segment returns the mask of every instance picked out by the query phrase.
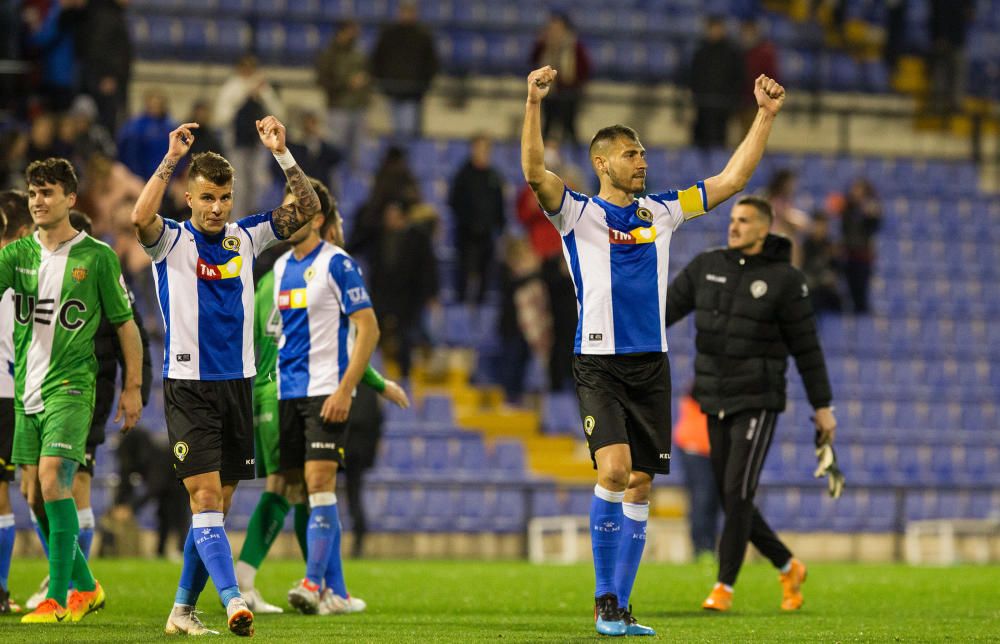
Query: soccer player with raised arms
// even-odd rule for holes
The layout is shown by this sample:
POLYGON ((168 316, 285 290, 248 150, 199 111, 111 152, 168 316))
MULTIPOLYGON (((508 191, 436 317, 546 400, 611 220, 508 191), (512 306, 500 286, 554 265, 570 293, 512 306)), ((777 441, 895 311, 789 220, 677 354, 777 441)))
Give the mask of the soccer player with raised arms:
POLYGON ((598 475, 590 516, 595 575, 595 628, 603 636, 654 635, 654 629, 638 624, 631 613, 629 599, 645 543, 649 495, 654 474, 669 472, 671 443, 670 382, 665 326, 669 241, 682 223, 706 212, 744 189, 761 159, 775 118, 786 98, 783 87, 763 75, 755 80, 755 96, 760 109, 748 133, 721 172, 685 190, 646 194, 646 155, 635 130, 619 124, 600 129, 590 143, 590 160, 600 182, 600 192, 593 198, 568 189, 561 178, 545 168, 540 107, 558 72, 547 65, 527 75, 528 94, 522 136, 522 168, 527 181, 549 219, 563 238, 564 253, 576 290, 579 317, 575 343, 574 375, 584 430, 598 475))
POLYGON ((38 230, 32 235, 18 240, 0 249, 0 292, 14 290, 15 424, 12 461, 22 467, 22 487, 48 544, 49 582, 46 599, 21 619, 26 623, 54 623, 78 620, 104 606, 105 592, 95 579, 77 542, 79 528, 77 510, 72 494, 73 475, 85 459, 85 448, 93 413, 97 370, 93 338, 103 316, 116 328, 126 365, 116 422, 124 416, 123 431, 129 431, 138 421, 142 407, 140 392, 142 348, 116 253, 107 245, 72 227, 68 216, 76 200, 77 179, 71 164, 63 158, 51 158, 29 164, 26 173, 30 213, 38 230), (67 600, 70 581, 77 591, 67 600))
POLYGON ((274 116, 257 121, 258 136, 282 168, 297 202, 228 223, 233 204, 233 168, 225 158, 212 152, 195 155, 189 168, 187 199, 193 215, 183 225, 156 214, 174 169, 193 144, 196 123, 185 123, 170 133, 168 152, 138 198, 131 217, 139 238, 151 259, 165 326, 164 385, 165 411, 175 470, 189 493, 194 519, 184 549, 184 563, 174 605, 164 629, 168 633, 204 634, 210 632, 195 615, 196 600, 210 576, 227 610, 229 630, 247 637, 254 633, 253 616, 240 593, 233 565, 231 547, 223 526, 238 481, 255 478, 252 389, 255 374, 253 261, 267 246, 288 238, 320 211, 319 198, 285 146, 285 128, 274 116))

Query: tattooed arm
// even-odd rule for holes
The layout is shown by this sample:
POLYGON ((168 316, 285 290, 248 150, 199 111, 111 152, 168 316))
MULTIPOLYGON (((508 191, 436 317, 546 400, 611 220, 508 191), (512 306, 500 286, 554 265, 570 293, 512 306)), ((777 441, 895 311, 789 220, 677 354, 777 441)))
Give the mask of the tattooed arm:
POLYGON ((164 224, 162 218, 157 214, 171 177, 179 161, 189 150, 194 140, 191 130, 200 127, 195 123, 185 123, 170 133, 168 152, 154 174, 145 185, 136 202, 131 215, 131 220, 140 241, 146 246, 152 246, 160 239, 164 224))
POLYGON ((256 123, 261 141, 274 155, 283 168, 290 191, 295 198, 293 203, 276 208, 272 214, 273 226, 280 238, 287 239, 299 229, 310 221, 321 209, 320 201, 314 190, 308 177, 298 165, 287 165, 291 157, 285 144, 285 127, 275 116, 268 116, 256 123))

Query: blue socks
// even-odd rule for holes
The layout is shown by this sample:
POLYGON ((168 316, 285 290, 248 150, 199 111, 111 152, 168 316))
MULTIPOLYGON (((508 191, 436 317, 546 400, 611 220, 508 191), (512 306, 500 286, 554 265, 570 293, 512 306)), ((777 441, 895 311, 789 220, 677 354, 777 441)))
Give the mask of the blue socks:
POLYGON ((617 559, 614 580, 619 608, 627 608, 631 592, 642 556, 646 540, 646 529, 649 511, 649 503, 638 504, 622 503, 624 517, 617 555, 617 559))
POLYGON ((86 559, 90 559, 90 552, 95 530, 95 516, 92 508, 85 508, 77 511, 79 525, 80 527, 78 538, 79 545, 86 559))
POLYGON ((49 558, 48 539, 48 535, 44 532, 46 532, 40 524, 38 519, 34 512, 30 510, 30 518, 33 526, 38 536, 46 558, 49 558))
POLYGON ((339 518, 337 512, 335 492, 324 492, 309 495, 309 502, 311 509, 310 517, 307 529, 307 548, 308 552, 306 578, 313 583, 322 585, 327 572, 336 532, 336 539, 339 547, 339 518))
POLYGON ((624 492, 614 492, 606 489, 598 484, 595 488, 590 511, 590 523, 596 584, 595 598, 607 594, 616 594, 615 579, 616 561, 623 520, 622 502, 624 497, 624 492))
POLYGON ((13 514, 0 515, 0 589, 9 590, 8 581, 10 567, 12 558, 12 554, 15 538, 15 518, 13 514))
POLYGON ((333 593, 341 597, 348 597, 344 578, 341 554, 341 539, 342 527, 340 523, 336 503, 329 510, 333 516, 333 527, 330 551, 324 577, 327 587, 331 589, 333 593))
POLYGON ((231 548, 223 526, 224 516, 222 512, 202 512, 192 516, 192 530, 195 547, 218 592, 223 604, 227 606, 231 599, 241 596, 236 578, 231 548))
POLYGON ((195 606, 200 595, 207 583, 209 576, 208 571, 201 559, 195 544, 193 528, 190 528, 185 542, 183 552, 183 563, 179 585, 175 598, 175 603, 180 605, 195 606))

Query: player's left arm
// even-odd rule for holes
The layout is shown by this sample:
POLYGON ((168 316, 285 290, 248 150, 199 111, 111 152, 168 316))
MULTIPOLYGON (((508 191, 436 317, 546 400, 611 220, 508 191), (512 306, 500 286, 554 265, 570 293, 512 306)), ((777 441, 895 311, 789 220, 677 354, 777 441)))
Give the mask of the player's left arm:
POLYGON ((396 382, 390 379, 386 379, 381 373, 369 364, 365 370, 361 382, 367 385, 386 399, 401 408, 406 409, 410 407, 410 401, 404 389, 396 382))
POLYGON ((762 157, 776 116, 781 109, 785 100, 785 90, 779 83, 761 74, 755 81, 754 93, 758 106, 758 112, 746 136, 737 148, 724 169, 718 174, 705 180, 704 184, 706 195, 707 209, 711 209, 727 200, 744 189, 752 176, 762 157))
POLYGON ((296 200, 293 203, 273 209, 272 222, 275 232, 280 239, 287 239, 300 228, 308 223, 321 209, 319 198, 312 187, 308 177, 296 162, 286 146, 286 134, 285 127, 275 116, 268 116, 256 122, 258 133, 263 145, 269 149, 283 170, 289 187, 296 200))
POLYGON ((350 321, 355 324, 357 331, 354 344, 345 373, 341 377, 337 390, 325 400, 321 410, 321 417, 328 422, 341 423, 347 420, 352 402, 354 390, 360 381, 377 344, 380 334, 377 320, 373 309, 369 306, 358 310, 348 316, 350 321))
POLYGON ((793 356, 809 400, 815 411, 814 419, 819 436, 819 442, 832 444, 835 435, 836 423, 832 405, 832 391, 805 278, 799 271, 795 271, 783 290, 777 308, 776 320, 783 340, 789 352, 793 356))

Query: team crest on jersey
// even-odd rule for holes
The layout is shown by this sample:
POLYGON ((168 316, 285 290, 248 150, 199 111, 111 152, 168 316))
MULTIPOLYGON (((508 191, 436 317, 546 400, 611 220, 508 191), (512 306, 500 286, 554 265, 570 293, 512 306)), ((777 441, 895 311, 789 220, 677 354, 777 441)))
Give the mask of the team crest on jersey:
POLYGON ((650 223, 653 221, 653 216, 651 212, 648 208, 643 207, 639 207, 636 211, 636 216, 641 220, 650 223))
POLYGON ((584 420, 584 429, 587 436, 591 436, 594 429, 596 425, 596 421, 593 416, 587 415, 584 420))
POLYGON ((186 442, 180 441, 175 444, 173 448, 173 453, 176 458, 182 462, 184 461, 189 452, 189 448, 186 442))
POLYGON ((767 293, 768 287, 766 282, 762 280, 755 280, 750 286, 751 295, 756 299, 763 297, 767 293))
POLYGON ((224 249, 228 251, 238 252, 240 247, 240 239, 235 236, 228 236, 223 239, 221 244, 224 249))
POLYGON ((86 279, 89 271, 87 267, 81 266, 77 266, 72 269, 71 274, 73 280, 77 283, 79 283, 86 279))
POLYGON ((627 232, 617 230, 609 227, 609 243, 619 245, 628 245, 652 243, 656 239, 657 233, 655 225, 647 227, 639 227, 627 232))
POLYGON ((316 270, 313 266, 309 266, 304 272, 303 276, 304 280, 308 282, 316 275, 316 270))

